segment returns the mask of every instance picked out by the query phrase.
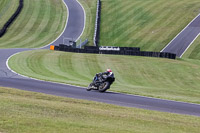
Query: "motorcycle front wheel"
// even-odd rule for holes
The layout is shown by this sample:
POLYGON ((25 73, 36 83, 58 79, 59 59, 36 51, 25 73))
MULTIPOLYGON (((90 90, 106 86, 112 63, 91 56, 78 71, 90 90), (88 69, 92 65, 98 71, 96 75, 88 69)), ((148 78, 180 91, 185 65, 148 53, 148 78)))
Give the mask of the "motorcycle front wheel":
POLYGON ((86 89, 87 91, 91 91, 92 89, 92 82, 91 85, 90 83, 86 89))

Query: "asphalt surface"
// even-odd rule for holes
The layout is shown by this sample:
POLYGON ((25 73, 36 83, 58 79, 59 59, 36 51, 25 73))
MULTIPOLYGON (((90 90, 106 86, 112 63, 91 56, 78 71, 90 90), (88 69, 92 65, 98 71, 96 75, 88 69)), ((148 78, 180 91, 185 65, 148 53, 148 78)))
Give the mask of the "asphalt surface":
POLYGON ((68 17, 67 24, 64 31, 63 32, 56 40, 49 45, 43 48, 49 48, 50 46, 50 45, 67 44, 70 42, 68 41, 77 41, 81 35, 84 29, 85 21, 85 14, 83 10, 83 7, 75 0, 63 0, 67 6, 68 12, 68 17))
MULTIPOLYGON (((24 77, 10 71, 7 67, 6 62, 9 57, 15 53, 34 49, 0 49, 0 86, 15 88, 23 90, 43 93, 53 95, 65 97, 69 97, 79 99, 91 100, 94 101, 123 106, 130 107, 142 108, 152 110, 182 114, 192 115, 196 116, 200 116, 200 104, 194 104, 179 102, 172 101, 159 99, 145 97, 130 95, 123 94, 111 92, 101 93, 94 91, 88 92, 85 88, 49 82, 36 80, 24 77)), ((71 15, 68 20, 68 24, 65 30, 58 40, 52 44, 56 44, 62 41, 62 36, 69 37, 69 38, 73 36, 76 39, 81 35, 84 28, 84 22, 83 11, 80 5, 74 0, 64 0, 68 6, 70 15, 71 15), (73 10, 75 14, 81 15, 82 17, 73 18, 73 10), (81 27, 78 22, 82 22, 81 27)))
POLYGON ((173 53, 177 55, 177 57, 182 57, 182 56, 184 53, 189 47, 193 42, 200 34, 200 14, 190 23, 175 37, 161 52, 166 52, 173 53))
POLYGON ((144 109, 161 111, 174 113, 185 114, 191 115, 200 116, 200 105, 196 104, 192 104, 180 102, 171 101, 159 99, 137 96, 129 95, 117 93, 112 92, 100 93, 97 91, 92 91, 88 92, 85 88, 70 86, 62 84, 48 82, 30 79, 6 78, 0 78, 0 84, 4 86, 9 87, 16 88, 29 91, 44 93, 58 96, 74 98, 78 99, 82 99, 94 101, 123 106, 130 107, 144 108, 144 109))
MULTIPOLYGON (((10 56, 19 52, 30 50, 32 49, 0 49, 0 78, 23 78, 23 77, 18 75, 14 73, 9 70, 6 64, 7 60, 10 56)), ((1 83, 0 85, 1 87, 1 83)))

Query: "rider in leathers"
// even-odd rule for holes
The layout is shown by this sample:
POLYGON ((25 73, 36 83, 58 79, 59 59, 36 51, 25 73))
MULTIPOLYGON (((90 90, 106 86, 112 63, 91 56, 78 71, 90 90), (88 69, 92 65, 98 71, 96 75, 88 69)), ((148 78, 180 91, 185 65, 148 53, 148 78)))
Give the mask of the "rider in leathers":
POLYGON ((111 69, 107 69, 107 71, 102 73, 102 75, 106 75, 106 77, 104 77, 105 79, 110 77, 113 78, 114 78, 114 74, 111 69))
POLYGON ((114 78, 114 74, 111 69, 106 69, 108 70, 102 73, 98 73, 97 75, 102 74, 103 80, 105 80, 110 77, 113 78, 114 78), (104 75, 105 75, 105 76, 104 77, 104 75))

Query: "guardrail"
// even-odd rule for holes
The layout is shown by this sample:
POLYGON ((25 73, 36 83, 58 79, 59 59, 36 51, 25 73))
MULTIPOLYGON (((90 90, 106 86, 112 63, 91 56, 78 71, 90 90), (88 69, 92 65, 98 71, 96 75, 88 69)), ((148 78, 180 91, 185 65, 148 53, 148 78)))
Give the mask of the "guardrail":
POLYGON ((2 28, 1 30, 0 28, 0 37, 2 37, 6 32, 8 28, 14 21, 20 13, 23 7, 23 0, 19 0, 19 5, 17 9, 13 15, 11 17, 4 25, 2 28))
POLYGON ((98 46, 100 31, 100 23, 101 9, 101 1, 99 0, 97 0, 97 4, 96 17, 95 26, 94 39, 93 38, 94 42, 94 46, 98 46))
POLYGON ((163 52, 159 52, 145 51, 140 51, 140 48, 136 47, 118 47, 121 49, 117 50, 116 49, 108 50, 104 50, 102 49, 101 51, 100 47, 90 46, 85 46, 84 49, 74 48, 70 47, 72 46, 63 45, 65 44, 61 44, 58 46, 53 46, 52 44, 51 49, 52 50, 64 51, 68 52, 85 53, 103 54, 109 54, 118 55, 122 55, 139 56, 154 57, 165 58, 172 59, 176 59, 176 54, 163 52))

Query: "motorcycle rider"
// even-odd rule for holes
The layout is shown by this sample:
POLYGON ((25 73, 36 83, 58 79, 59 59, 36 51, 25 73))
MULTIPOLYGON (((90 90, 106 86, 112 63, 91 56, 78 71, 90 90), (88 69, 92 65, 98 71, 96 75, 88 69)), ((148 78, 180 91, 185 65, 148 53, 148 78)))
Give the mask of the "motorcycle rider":
POLYGON ((108 88, 109 90, 110 86, 115 80, 114 74, 111 69, 107 69, 106 71, 101 73, 97 73, 93 80, 93 82, 88 86, 87 91, 94 90, 99 90, 101 92, 105 92, 108 88))
POLYGON ((110 77, 113 78, 114 78, 114 74, 111 69, 107 69, 105 72, 101 73, 97 73, 97 75, 102 74, 103 80, 105 80, 110 77), (105 75, 105 76, 104 77, 104 75, 105 75))
POLYGON ((114 78, 114 74, 111 69, 107 69, 107 71, 102 73, 102 75, 106 75, 107 76, 103 78, 105 79, 109 77, 114 78))

